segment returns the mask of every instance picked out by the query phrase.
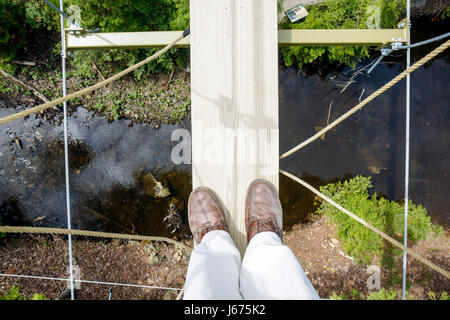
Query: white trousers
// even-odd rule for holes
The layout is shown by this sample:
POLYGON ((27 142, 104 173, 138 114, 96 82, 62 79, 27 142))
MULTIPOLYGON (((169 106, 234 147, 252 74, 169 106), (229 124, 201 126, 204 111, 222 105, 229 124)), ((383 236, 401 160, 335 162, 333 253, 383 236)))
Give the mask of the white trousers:
POLYGON ((269 299, 319 299, 318 295, 292 251, 282 244, 280 237, 274 232, 262 232, 255 235, 251 240, 247 248, 241 266, 241 255, 235 246, 229 233, 221 230, 214 230, 206 234, 199 245, 195 247, 191 254, 185 286, 184 299, 189 300, 229 300, 252 299, 258 300, 269 299))

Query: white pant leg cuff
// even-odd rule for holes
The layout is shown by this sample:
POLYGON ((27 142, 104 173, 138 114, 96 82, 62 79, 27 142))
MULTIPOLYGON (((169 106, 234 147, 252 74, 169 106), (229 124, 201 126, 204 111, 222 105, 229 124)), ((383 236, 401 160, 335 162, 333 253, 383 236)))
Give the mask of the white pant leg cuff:
POLYGON ((208 232, 203 236, 203 237, 200 243, 211 241, 218 238, 223 238, 232 242, 233 242, 230 233, 223 230, 213 230, 208 232))
POLYGON ((274 232, 269 231, 265 231, 263 232, 257 233, 257 234, 253 236, 248 245, 249 247, 251 246, 255 246, 263 244, 268 245, 282 245, 282 241, 280 237, 274 232))

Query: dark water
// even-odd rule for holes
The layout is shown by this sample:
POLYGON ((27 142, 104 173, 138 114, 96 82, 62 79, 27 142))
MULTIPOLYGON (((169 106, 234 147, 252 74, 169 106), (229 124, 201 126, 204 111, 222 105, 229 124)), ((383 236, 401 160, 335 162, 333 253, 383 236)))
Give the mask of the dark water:
MULTIPOLYGON (((187 233, 185 226, 180 226, 179 221, 186 221, 186 201, 192 189, 190 165, 174 166, 170 158, 171 150, 176 143, 171 141, 171 132, 177 128, 190 128, 189 121, 175 126, 161 126, 158 130, 140 125, 129 127, 126 121, 109 122, 81 108, 69 120, 70 144, 69 148, 72 213, 72 223, 75 228, 112 231, 134 231, 141 234, 181 236, 187 233), (171 197, 157 199, 145 193, 145 178, 148 172, 170 189, 171 197), (165 220, 170 208, 175 208, 176 214, 165 220)), ((316 141, 280 163, 281 168, 302 177, 316 186, 357 175, 369 175, 373 177, 374 191, 394 200, 402 200, 404 189, 405 86, 403 81, 327 134, 323 140, 316 141)), ((46 226, 66 227, 66 220, 63 142, 63 126, 37 119, 33 116, 25 121, 19 121, 0 127, 0 212, 6 224, 23 223, 46 226), (16 221, 20 216, 27 221, 16 221)), ((450 163, 449 154, 450 82, 450 53, 446 52, 414 73, 411 78, 411 132, 410 199, 426 206, 433 220, 448 227, 450 219, 448 190, 450 163)), ((280 100, 280 152, 285 152, 326 125, 331 101, 330 122, 358 103, 363 90, 365 98, 404 69, 404 52, 398 52, 395 57, 386 60, 369 75, 359 75, 354 83, 341 93, 342 83, 352 75, 349 68, 332 70, 321 73, 279 67, 280 100)), ((293 224, 304 221, 314 209, 314 197, 294 182, 280 175, 280 195, 285 213, 285 228, 289 229, 293 224)), ((414 24, 413 41, 418 41, 449 31, 448 23, 421 28, 422 22, 414 24)), ((437 45, 431 45, 412 50, 413 63, 437 45)), ((12 113, 12 109, 0 108, 0 117, 12 113)))
MULTIPOLYGON (((373 176, 374 191, 393 200, 404 200, 405 124, 405 97, 406 83, 402 81, 334 129, 327 133, 324 140, 319 140, 307 146, 280 163, 280 167, 287 171, 302 176, 316 186, 334 179, 358 175, 373 176)), ((432 220, 448 227, 450 220, 449 180, 450 164, 449 146, 450 142, 449 122, 450 118, 450 52, 446 51, 411 75, 410 174, 409 195, 413 202, 422 204, 427 208, 432 220)), ((387 59, 373 70, 370 75, 360 75, 355 78, 356 82, 341 93, 343 82, 351 77, 351 70, 345 69, 338 73, 332 72, 320 76, 316 73, 311 75, 291 68, 280 72, 280 153, 285 152, 297 144, 315 133, 317 128, 326 126, 331 101, 330 123, 358 103, 363 90, 365 98, 394 77, 405 68, 405 52, 396 52, 396 57, 387 59)), ((439 35, 450 30, 449 24, 431 25, 419 21, 413 24, 412 41, 417 42, 439 35)), ((438 45, 438 43, 412 49, 412 63, 417 61, 438 45)), ((304 201, 295 205, 305 208, 304 214, 313 209, 313 198, 303 196, 304 201)), ((282 186, 288 183, 284 177, 281 184, 281 189, 288 193, 293 186, 290 182, 287 188, 282 186)), ((362 65, 369 64, 366 60, 362 65)))
MULTIPOLYGON (((163 125, 159 130, 140 125, 129 127, 125 121, 116 121, 111 123, 101 118, 95 117, 83 108, 79 108, 77 113, 67 119, 70 136, 69 152, 72 212, 72 219, 74 227, 93 229, 104 229, 112 231, 120 231, 122 225, 139 233, 169 235, 174 228, 167 228, 167 223, 161 223, 171 204, 175 204, 181 214, 185 211, 183 200, 187 198, 191 189, 190 167, 184 166, 172 166, 169 153, 175 144, 170 141, 172 131, 180 126, 163 125), (161 199, 155 199, 144 192, 144 176, 149 172, 171 190, 171 196, 161 199), (117 224, 112 224, 108 218, 114 220, 117 224), (99 214, 107 218, 98 218, 99 214)), ((12 123, 10 127, 4 126, 0 127, 0 213, 15 212, 37 225, 66 227, 66 220, 63 126, 36 120, 33 116, 25 121, 12 123), (17 136, 20 140, 20 145, 15 140, 17 136)), ((0 109, 0 117, 12 112, 10 109, 0 109)))

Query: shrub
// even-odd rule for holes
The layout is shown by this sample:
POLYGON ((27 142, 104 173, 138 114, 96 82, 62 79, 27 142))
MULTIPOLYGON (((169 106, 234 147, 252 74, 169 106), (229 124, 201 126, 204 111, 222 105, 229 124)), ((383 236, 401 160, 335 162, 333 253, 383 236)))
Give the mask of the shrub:
MULTIPOLYGON (((310 6, 308 8, 309 15, 303 20, 297 23, 292 24, 287 22, 281 24, 282 29, 367 29, 366 22, 372 13, 368 8, 372 5, 377 5, 380 9, 380 19, 381 27, 386 28, 392 28, 396 27, 400 16, 405 10, 405 0, 328 0, 316 5, 310 6)), ((291 66, 295 64, 300 68, 319 59, 324 62, 334 63, 337 62, 353 67, 359 62, 365 58, 369 57, 369 47, 365 46, 319 46, 315 47, 298 46, 294 47, 286 47, 281 49, 281 53, 286 66, 291 66)))
MULTIPOLYGON (((331 198, 342 206, 382 231, 399 240, 403 238, 403 225, 404 205, 384 198, 378 198, 376 194, 369 196, 369 190, 372 186, 370 177, 357 176, 344 182, 332 183, 320 188, 321 192, 331 198)), ((319 212, 327 215, 336 225, 336 232, 346 253, 354 257, 356 261, 369 264, 373 259, 385 253, 385 244, 383 239, 372 231, 326 202, 322 202, 318 210, 319 212)), ((414 205, 410 200, 408 210, 408 238, 410 242, 415 243, 421 239, 425 239, 432 233, 443 233, 443 228, 432 224, 425 208, 420 205, 414 205)), ((400 249, 395 248, 392 254, 397 255, 401 253, 400 249)))

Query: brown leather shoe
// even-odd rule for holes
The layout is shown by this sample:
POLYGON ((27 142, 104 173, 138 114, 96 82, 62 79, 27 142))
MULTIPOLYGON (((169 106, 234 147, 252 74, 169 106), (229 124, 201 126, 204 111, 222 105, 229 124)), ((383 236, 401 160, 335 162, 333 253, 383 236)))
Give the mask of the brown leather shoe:
POLYGON ((224 211, 220 203, 212 190, 206 187, 199 187, 191 192, 188 203, 188 219, 190 228, 196 244, 200 243, 204 235, 210 231, 215 230, 222 230, 229 232, 225 219, 224 211))
POLYGON ((247 241, 249 242, 255 234, 266 231, 270 231, 279 235, 282 240, 282 209, 278 194, 276 189, 268 180, 258 179, 251 183, 247 191, 245 213, 245 219, 247 235, 247 241))

